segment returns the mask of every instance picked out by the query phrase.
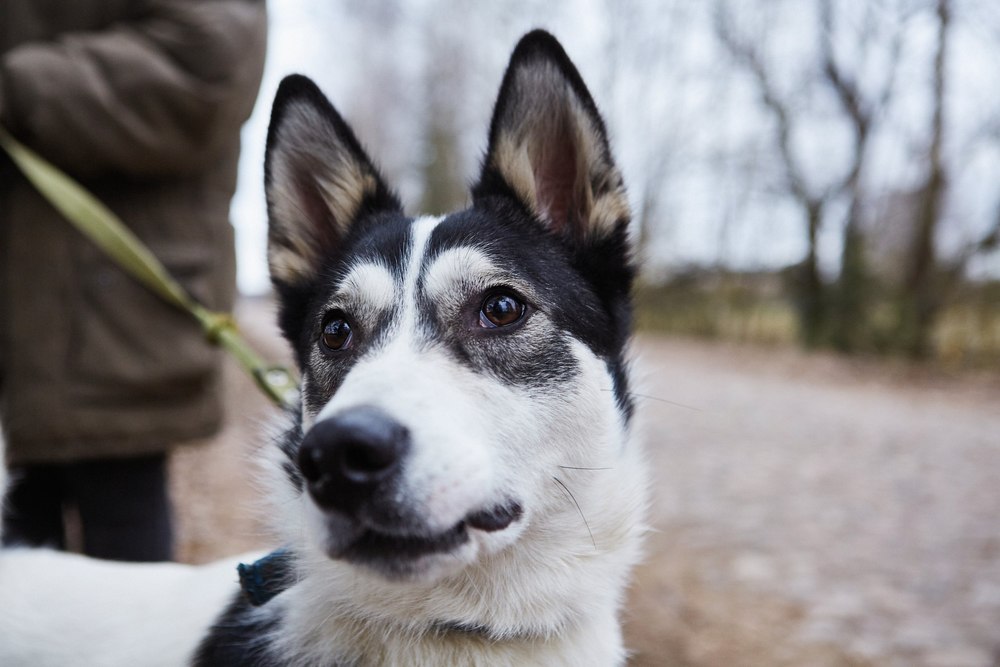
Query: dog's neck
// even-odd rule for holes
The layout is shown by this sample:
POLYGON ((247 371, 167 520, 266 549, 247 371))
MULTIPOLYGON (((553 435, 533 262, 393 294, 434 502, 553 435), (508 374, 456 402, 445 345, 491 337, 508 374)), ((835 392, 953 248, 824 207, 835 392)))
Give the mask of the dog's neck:
POLYGON ((274 602, 283 606, 284 631, 277 633, 279 643, 274 645, 275 655, 283 664, 374 665, 413 665, 486 664, 499 667, 533 665, 571 666, 590 665, 610 666, 624 664, 625 654, 615 609, 610 606, 589 617, 577 618, 565 627, 506 632, 484 626, 471 626, 449 622, 422 624, 410 623, 404 624, 390 619, 375 617, 362 618, 347 612, 328 615, 323 625, 305 631, 304 623, 316 613, 300 606, 310 594, 295 587, 274 602))

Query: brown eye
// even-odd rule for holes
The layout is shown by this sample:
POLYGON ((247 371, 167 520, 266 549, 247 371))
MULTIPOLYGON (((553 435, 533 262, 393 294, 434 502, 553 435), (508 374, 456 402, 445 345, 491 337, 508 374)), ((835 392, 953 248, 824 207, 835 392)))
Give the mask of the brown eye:
POLYGON ((349 347, 352 341, 352 330, 350 325, 344 317, 335 317, 325 324, 321 338, 322 344, 326 349, 333 351, 341 350, 349 347))
POLYGON ((518 322, 522 319, 526 310, 526 306, 512 295, 505 293, 498 293, 488 297, 483 303, 480 314, 480 326, 487 328, 496 328, 509 326, 518 322))

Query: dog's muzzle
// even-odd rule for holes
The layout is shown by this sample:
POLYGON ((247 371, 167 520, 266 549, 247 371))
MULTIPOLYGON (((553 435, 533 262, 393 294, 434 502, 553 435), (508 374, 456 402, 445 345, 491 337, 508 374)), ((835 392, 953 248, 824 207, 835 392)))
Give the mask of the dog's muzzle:
POLYGON ((323 512, 327 531, 324 547, 329 556, 374 565, 377 569, 399 571, 401 563, 427 555, 452 551, 469 540, 468 528, 491 532, 503 530, 523 515, 522 505, 512 501, 470 513, 449 530, 433 533, 427 530, 425 521, 413 508, 401 502, 405 461, 412 448, 409 429, 375 407, 357 407, 316 423, 305 436, 298 454, 298 463, 311 498, 323 512))

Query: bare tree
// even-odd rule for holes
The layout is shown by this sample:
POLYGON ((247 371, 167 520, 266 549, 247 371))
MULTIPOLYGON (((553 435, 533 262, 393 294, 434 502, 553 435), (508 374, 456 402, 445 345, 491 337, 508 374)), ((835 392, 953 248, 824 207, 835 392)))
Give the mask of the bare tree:
MULTIPOLYGON (((900 302, 896 336, 901 350, 913 358, 925 358, 932 353, 932 334, 943 310, 954 297, 965 280, 970 262, 976 257, 996 250, 1000 245, 1000 203, 988 228, 949 257, 941 256, 937 246, 939 231, 945 218, 945 202, 960 164, 949 165, 945 149, 955 128, 946 116, 948 101, 954 93, 949 85, 948 73, 955 23, 960 20, 982 23, 981 28, 997 30, 1000 14, 990 13, 985 4, 956 2, 952 0, 934 0, 932 7, 937 26, 931 81, 932 110, 929 123, 926 156, 926 174, 916 193, 917 210, 913 220, 913 239, 900 302)), ((972 145, 983 142, 997 143, 1000 139, 996 129, 998 116, 994 113, 980 128, 963 128, 971 132, 953 152, 966 155, 972 145)))
POLYGON ((776 152, 783 166, 787 194, 801 209, 807 241, 807 255, 794 271, 792 288, 799 315, 801 339, 809 347, 828 344, 848 352, 866 346, 868 316, 873 292, 872 277, 868 271, 865 232, 862 221, 868 198, 865 188, 865 171, 870 159, 870 144, 884 111, 891 101, 900 55, 905 11, 896 3, 886 0, 866 4, 863 28, 852 35, 838 17, 833 0, 818 0, 816 7, 818 45, 814 60, 805 73, 808 83, 830 91, 840 112, 839 122, 848 128, 851 138, 845 170, 820 186, 811 183, 802 164, 797 160, 793 138, 797 126, 810 111, 793 105, 790 94, 782 95, 775 82, 777 72, 768 65, 757 45, 733 30, 731 11, 725 0, 718 1, 716 16, 716 34, 721 44, 750 75, 759 92, 760 99, 774 120, 776 152), (842 204, 846 210, 842 227, 842 251, 838 274, 834 282, 825 281, 819 267, 817 242, 823 225, 830 223, 832 204, 842 204), (876 42, 884 42, 888 34, 889 44, 885 67, 863 87, 861 81, 869 53, 876 42), (849 64, 839 57, 834 46, 837 37, 852 44, 855 61, 849 64), (875 21, 875 12, 885 14, 885 21, 875 21), (871 26, 883 26, 881 31, 871 26))
POLYGON ((948 52, 949 32, 952 18, 950 0, 937 0, 937 39, 933 70, 933 106, 927 162, 927 175, 920 192, 920 207, 915 224, 915 234, 900 315, 898 336, 903 350, 912 357, 923 358, 929 354, 932 328, 941 306, 941 294, 935 283, 937 264, 935 245, 936 233, 943 210, 943 200, 947 185, 943 151, 945 130, 946 62, 948 52))
MULTIPOLYGON (((868 161, 869 144, 877 118, 890 102, 900 57, 903 15, 894 12, 887 66, 877 85, 871 86, 867 96, 862 93, 858 80, 860 72, 850 72, 836 57, 833 44, 836 27, 832 0, 821 0, 819 8, 820 33, 819 46, 820 79, 834 92, 852 134, 851 158, 849 167, 838 187, 838 193, 848 201, 843 234, 843 246, 839 277, 834 287, 830 305, 830 341, 833 346, 844 351, 856 350, 865 346, 867 334, 865 328, 873 295, 872 277, 867 266, 866 240, 861 222, 866 200, 863 178, 863 172, 868 161)), ((859 67, 863 65, 872 41, 881 37, 863 29, 856 45, 856 51, 860 53, 859 67)), ((864 24, 870 26, 877 23, 871 13, 890 11, 885 2, 867 3, 864 24)))
POLYGON ((799 318, 801 340, 808 347, 818 346, 825 341, 829 315, 829 295, 820 272, 818 256, 818 238, 825 210, 835 192, 828 188, 816 189, 811 186, 794 152, 793 137, 795 114, 791 104, 779 92, 773 77, 762 56, 749 40, 737 34, 733 27, 731 15, 726 0, 720 0, 716 6, 715 19, 715 32, 721 44, 751 76, 757 87, 761 102, 771 115, 775 125, 775 143, 784 174, 785 187, 788 193, 801 209, 804 218, 807 243, 807 255, 794 272, 792 288, 799 318))

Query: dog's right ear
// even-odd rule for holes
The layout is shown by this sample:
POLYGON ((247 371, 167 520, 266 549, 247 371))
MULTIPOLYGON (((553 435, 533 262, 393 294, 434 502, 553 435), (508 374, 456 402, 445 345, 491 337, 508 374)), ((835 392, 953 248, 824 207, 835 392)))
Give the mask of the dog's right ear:
POLYGON ((311 284, 317 275, 323 261, 340 243, 353 223, 367 213, 402 210, 399 200, 387 186, 349 127, 315 84, 305 76, 293 75, 282 80, 275 98, 267 137, 265 163, 265 188, 269 220, 268 241, 268 261, 272 281, 280 288, 298 288, 311 284))
POLYGON ((630 210, 621 175, 612 157, 604 122, 579 73, 555 37, 540 29, 524 35, 514 50, 499 92, 490 127, 489 143, 479 182, 473 189, 474 202, 497 196, 514 198, 555 234, 588 244, 615 236, 625 239, 630 210))

